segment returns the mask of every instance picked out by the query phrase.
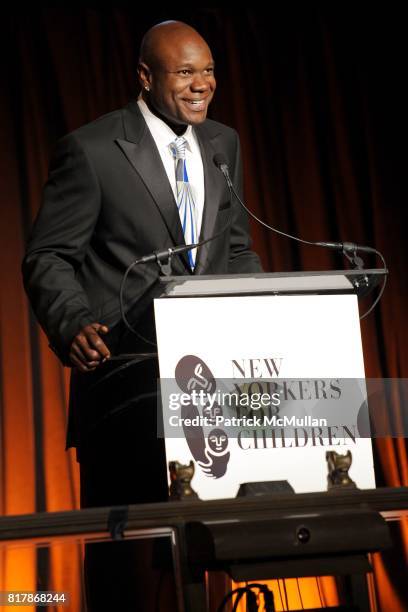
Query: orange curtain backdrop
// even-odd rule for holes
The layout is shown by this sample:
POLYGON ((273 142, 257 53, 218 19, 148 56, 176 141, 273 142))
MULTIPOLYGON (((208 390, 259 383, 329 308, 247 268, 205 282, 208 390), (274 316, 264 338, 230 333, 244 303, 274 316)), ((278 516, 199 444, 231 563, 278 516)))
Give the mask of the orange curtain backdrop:
MULTIPOLYGON (((73 453, 64 453, 67 398, 67 374, 57 362, 32 317, 21 285, 20 264, 28 232, 39 206, 50 154, 57 138, 80 125, 124 104, 136 90, 135 70, 140 36, 151 24, 170 18, 179 18, 197 27, 211 44, 217 64, 218 89, 210 115, 236 128, 242 139, 247 203, 261 218, 283 230, 311 240, 347 240, 373 245, 385 254, 391 275, 386 291, 376 311, 361 323, 367 377, 404 377, 407 368, 406 303, 407 296, 404 163, 407 96, 403 90, 404 40, 401 14, 370 9, 370 15, 355 7, 341 10, 301 8, 244 9, 232 17, 222 9, 196 9, 182 13, 129 9, 46 8, 5 14, 0 27, 3 54, 0 125, 3 142, 0 153, 1 199, 0 404, 0 507, 3 514, 59 510, 78 507, 78 473, 73 453)), ((33 588, 46 569, 51 577, 47 587, 78 592, 80 574, 69 570, 79 565, 80 549, 74 545, 67 555, 55 547, 47 554, 0 553, 0 589, 33 588)), ((252 224, 255 246, 267 270, 308 270, 343 267, 341 258, 323 250, 300 246, 252 224)), ((408 465, 405 439, 381 439, 374 443, 378 484, 408 485, 408 465)), ((400 526, 401 563, 394 572, 386 559, 375 558, 376 574, 395 610, 408 607, 404 594, 408 536, 406 524, 400 526)), ((313 596, 313 587, 302 586, 305 600, 313 596)), ((328 582, 326 597, 334 596, 328 582)), ((368 265, 380 264, 368 259, 368 265)))

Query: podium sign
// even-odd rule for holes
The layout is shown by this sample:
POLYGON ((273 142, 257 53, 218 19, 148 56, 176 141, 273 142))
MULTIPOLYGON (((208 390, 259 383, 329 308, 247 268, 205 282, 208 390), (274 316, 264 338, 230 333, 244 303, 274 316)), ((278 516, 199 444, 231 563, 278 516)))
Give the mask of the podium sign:
MULTIPOLYGON (((297 493, 327 490, 326 452, 332 449, 342 454, 351 449, 353 461, 349 474, 360 489, 375 488, 371 441, 370 437, 359 437, 351 427, 342 427, 342 402, 340 398, 343 380, 363 380, 362 396, 364 400, 364 368, 358 311, 357 296, 343 288, 338 293, 324 294, 306 291, 289 295, 264 293, 237 295, 236 287, 230 295, 219 295, 213 290, 205 297, 164 297, 155 300, 155 314, 165 427, 166 461, 178 461, 185 464, 195 460, 195 474, 192 484, 201 499, 235 498, 240 484, 245 482, 287 480, 297 493), (328 406, 338 409, 337 422, 329 417, 327 426, 304 420, 308 427, 286 428, 260 420, 253 426, 244 410, 240 410, 238 424, 232 429, 224 426, 221 418, 208 427, 199 423, 190 430, 190 439, 183 434, 183 428, 177 425, 182 414, 203 416, 217 413, 199 403, 191 410, 174 401, 170 408, 167 388, 189 394, 192 389, 209 388, 209 379, 221 382, 225 390, 231 380, 238 389, 240 380, 248 386, 256 380, 260 390, 289 390, 286 405, 296 406, 297 414, 308 416, 299 394, 309 400, 322 398, 322 389, 330 390, 328 406), (178 389, 176 380, 182 367, 190 379, 188 387, 178 389), (169 414, 172 418, 174 429, 169 424, 169 414)), ((276 417, 284 416, 285 404, 277 400, 276 417)), ((218 414, 232 416, 218 400, 218 414)), ((256 409, 249 413, 256 416, 256 409)))

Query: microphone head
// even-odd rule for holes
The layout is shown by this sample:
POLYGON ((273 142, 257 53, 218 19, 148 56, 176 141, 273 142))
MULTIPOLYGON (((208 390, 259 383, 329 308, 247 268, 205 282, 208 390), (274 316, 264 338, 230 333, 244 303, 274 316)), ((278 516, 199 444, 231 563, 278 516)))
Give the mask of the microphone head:
POLYGON ((220 169, 221 169, 221 166, 227 166, 228 168, 227 160, 224 154, 222 153, 216 153, 213 157, 213 161, 216 166, 220 169))

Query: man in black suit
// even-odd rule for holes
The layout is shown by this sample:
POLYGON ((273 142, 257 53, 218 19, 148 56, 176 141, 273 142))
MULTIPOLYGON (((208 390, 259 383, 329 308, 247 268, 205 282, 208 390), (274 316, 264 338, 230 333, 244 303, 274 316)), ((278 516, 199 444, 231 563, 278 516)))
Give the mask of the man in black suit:
MULTIPOLYGON (((125 269, 135 258, 185 242, 178 208, 172 140, 184 136, 189 179, 194 196, 197 228, 201 239, 209 238, 228 225, 232 206, 224 178, 213 162, 215 153, 224 153, 236 190, 242 191, 242 175, 239 141, 235 130, 205 118, 216 87, 213 58, 207 44, 195 30, 179 22, 166 22, 149 30, 142 43, 138 72, 141 89, 139 99, 71 133, 59 142, 52 162, 41 208, 28 246, 23 268, 26 289, 37 317, 48 336, 52 348, 64 364, 72 367, 70 409, 67 446, 77 446, 81 470, 81 502, 83 506, 114 505, 165 500, 167 491, 163 444, 155 435, 155 402, 147 399, 135 403, 134 410, 121 410, 112 417, 112 408, 129 404, 129 398, 145 396, 156 389, 157 365, 155 360, 142 361, 129 373, 103 378, 112 371, 113 357, 121 353, 151 352, 154 345, 152 299, 157 293, 159 269, 155 263, 136 267, 127 285, 126 312, 137 334, 129 334, 120 319, 119 288, 125 269)), ((173 259, 173 274, 213 274, 259 272, 261 268, 257 256, 251 251, 247 217, 243 211, 234 207, 233 222, 224 234, 197 250, 194 266, 185 255, 173 259)), ((109 572, 112 582, 123 580, 123 570, 120 576, 110 566, 109 572)), ((104 582, 105 561, 95 574, 104 582)), ((92 603, 90 609, 97 609, 101 603, 92 603)))

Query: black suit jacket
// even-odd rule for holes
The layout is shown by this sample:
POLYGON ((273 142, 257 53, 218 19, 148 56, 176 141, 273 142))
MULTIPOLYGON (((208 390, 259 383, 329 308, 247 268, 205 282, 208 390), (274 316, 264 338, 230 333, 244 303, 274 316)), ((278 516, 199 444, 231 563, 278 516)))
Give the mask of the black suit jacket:
MULTIPOLYGON (((50 345, 64 363, 69 365, 68 356, 70 344, 77 333, 84 325, 97 321, 112 327, 120 320, 118 292, 125 268, 135 259, 156 250, 185 243, 175 199, 159 154, 149 130, 136 102, 132 101, 128 105, 76 130, 59 141, 50 168, 49 179, 45 187, 43 203, 34 226, 23 264, 24 283, 35 313, 50 341, 50 345)), ((239 139, 234 129, 208 119, 194 129, 200 145, 204 168, 205 186, 205 199, 201 239, 209 238, 227 223, 231 204, 224 178, 213 162, 214 153, 222 152, 226 156, 234 184, 238 192, 243 191, 239 139)), ((226 233, 198 250, 195 274, 246 273, 261 270, 258 258, 250 249, 247 215, 236 206, 234 223, 226 233)), ((149 301, 159 274, 157 265, 149 264, 136 267, 127 284, 126 303, 131 312, 133 322, 137 321, 149 301)), ((175 257, 174 262, 175 274, 192 274, 185 257, 175 257)))
MULTIPOLYGON (((50 345, 64 364, 69 365, 69 351, 72 340, 82 327, 93 322, 105 323, 112 331, 105 340, 112 352, 152 351, 152 345, 135 346, 134 335, 129 343, 120 324, 119 287, 125 270, 132 261, 146 254, 185 243, 176 202, 157 148, 136 102, 132 102, 125 107, 82 127, 60 140, 51 163, 49 178, 45 187, 43 203, 35 223, 23 263, 24 283, 35 313, 49 339, 50 345)), ((235 131, 217 122, 208 120, 194 128, 200 146, 204 168, 205 197, 201 239, 211 237, 228 223, 231 204, 224 178, 213 162, 213 154, 221 152, 226 156, 235 188, 242 192, 242 176, 239 141, 235 131)), ((113 405, 155 385, 156 365, 142 365, 137 376, 133 375, 115 385, 112 378, 106 389, 95 385, 110 367, 108 363, 91 374, 81 374, 75 369, 71 378, 70 411, 67 445, 81 446, 85 430, 103 415, 102 403, 108 412, 113 405), (138 378, 136 390, 131 386, 138 378)), ((246 273, 262 271, 258 258, 251 250, 247 215, 236 205, 233 224, 225 233, 198 250, 194 274, 246 273)), ((129 277, 126 293, 127 317, 144 337, 155 334, 151 303, 158 290, 159 269, 155 263, 137 266, 129 277)), ((192 273, 185 257, 175 257, 173 273, 184 275, 192 273)))

